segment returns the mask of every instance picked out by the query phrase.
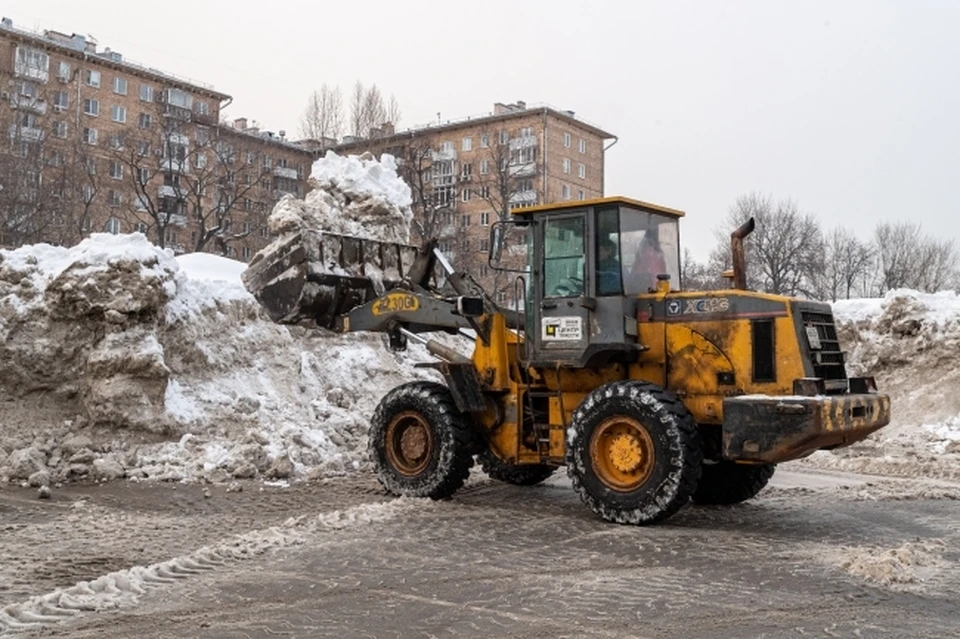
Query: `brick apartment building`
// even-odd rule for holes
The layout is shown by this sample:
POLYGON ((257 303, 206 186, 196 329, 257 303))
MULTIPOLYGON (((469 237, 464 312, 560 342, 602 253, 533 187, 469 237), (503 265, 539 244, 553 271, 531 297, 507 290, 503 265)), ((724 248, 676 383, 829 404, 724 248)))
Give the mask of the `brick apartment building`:
POLYGON ((274 202, 285 193, 303 195, 313 153, 277 135, 260 131, 239 119, 234 126, 220 125, 220 111, 232 98, 210 86, 127 61, 117 51, 102 50, 82 36, 47 31, 36 33, 15 28, 8 18, 0 22, 0 187, 0 246, 44 241, 70 246, 92 232, 143 232, 154 242, 181 252, 205 249, 245 260, 268 241, 264 222, 274 202))
POLYGON ((401 160, 400 173, 411 186, 418 223, 415 236, 437 236, 460 265, 489 283, 487 261, 489 225, 518 207, 603 196, 604 188, 604 151, 614 136, 566 111, 547 106, 497 103, 492 113, 398 132, 389 123, 373 129, 366 138, 290 141, 283 135, 262 131, 242 118, 221 124, 221 110, 232 98, 208 85, 137 64, 76 34, 25 31, 3 18, 0 31, 0 247, 39 242, 73 245, 92 232, 143 232, 154 242, 181 252, 204 250, 246 260, 269 242, 265 218, 282 194, 304 195, 312 161, 329 148, 340 154, 389 152, 401 160))
POLYGON ((441 248, 455 256, 457 262, 489 286, 492 275, 486 266, 489 247, 489 225, 494 221, 508 218, 512 209, 548 203, 596 198, 604 195, 604 154, 615 136, 579 118, 572 112, 545 106, 519 102, 512 104, 495 103, 493 113, 397 132, 390 123, 374 129, 366 139, 348 137, 331 149, 341 154, 369 151, 376 155, 388 152, 401 160, 400 172, 413 191, 414 207, 421 235, 441 237, 441 248))

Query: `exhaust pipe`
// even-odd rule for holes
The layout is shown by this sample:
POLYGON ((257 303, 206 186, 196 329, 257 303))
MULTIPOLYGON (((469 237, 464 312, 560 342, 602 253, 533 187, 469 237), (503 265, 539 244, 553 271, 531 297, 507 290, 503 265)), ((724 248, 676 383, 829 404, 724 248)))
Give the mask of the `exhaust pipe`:
POLYGON ((752 216, 750 219, 735 230, 731 235, 731 248, 733 272, 733 289, 746 290, 746 260, 743 239, 755 229, 755 221, 752 216))

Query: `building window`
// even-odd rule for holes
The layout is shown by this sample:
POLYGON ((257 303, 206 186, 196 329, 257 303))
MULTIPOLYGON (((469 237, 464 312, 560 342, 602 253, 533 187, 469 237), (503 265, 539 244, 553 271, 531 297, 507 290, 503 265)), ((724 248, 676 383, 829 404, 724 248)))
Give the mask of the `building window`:
POLYGON ((47 53, 40 49, 22 46, 17 46, 15 60, 15 65, 14 74, 32 78, 45 82, 48 80, 49 67, 49 58, 47 53))
POLYGON ((65 154, 61 151, 57 150, 49 153, 48 159, 48 165, 52 167, 58 167, 62 166, 65 162, 65 154))
POLYGON ((208 103, 199 100, 196 104, 196 110, 199 115, 209 115, 209 107, 208 103))
POLYGON ((471 197, 471 190, 466 188, 461 190, 461 201, 466 203, 470 201, 471 197))
POLYGON ((502 146, 502 144, 507 144, 509 141, 509 133, 506 131, 500 131, 499 136, 499 142, 502 146))
POLYGON ((82 138, 85 143, 92 145, 97 145, 97 140, 98 134, 96 129, 84 127, 82 138))
POLYGON ((461 218, 461 225, 462 227, 466 227, 470 226, 470 217, 472 217, 468 214, 469 215, 462 215, 461 218))
POLYGON ((149 129, 151 125, 152 121, 151 115, 147 113, 140 113, 138 117, 138 124, 139 128, 144 129, 149 129))
POLYGON ((490 222, 490 214, 487 212, 485 212, 480 214, 480 224, 483 226, 488 226, 490 222))
POLYGON ((56 111, 65 111, 69 106, 69 94, 64 91, 56 91, 53 95, 53 109, 56 111))
POLYGON ((571 162, 569 158, 563 158, 563 173, 568 174, 571 172, 571 162))
POLYGON ((126 123, 126 108, 122 106, 118 105, 113 105, 111 111, 112 121, 120 123, 126 123))
MULTIPOLYGON (((148 225, 142 222, 137 222, 134 226, 134 231, 146 235, 148 231, 148 225)), ((138 207, 140 204, 139 199, 138 201, 138 207)))
POLYGON ((490 186, 482 186, 479 190, 478 194, 480 198, 488 199, 490 196, 490 186))
POLYGON ((578 191, 579 200, 583 202, 586 198, 585 191, 581 189, 581 190, 578 191))
POLYGON ((35 100, 37 96, 37 87, 36 83, 29 81, 16 81, 16 93, 23 97, 27 97, 35 100))
POLYGON ((84 99, 84 114, 92 116, 99 116, 99 104, 98 100, 94 99, 84 99))
POLYGON ((195 164, 197 168, 202 169, 207 166, 207 158, 206 154, 201 153, 196 156, 195 160, 195 164))
POLYGON ((111 161, 109 167, 109 174, 111 178, 116 179, 123 179, 123 166, 120 162, 116 161, 111 161))
POLYGON ((114 93, 121 95, 127 95, 127 79, 120 77, 114 77, 113 82, 113 89, 114 93))
POLYGON ((578 164, 578 177, 584 180, 586 176, 585 165, 581 163, 582 164, 578 164))
POLYGON ((252 151, 247 151, 246 154, 246 165, 250 165, 254 164, 255 160, 255 153, 252 151))
POLYGON ((85 83, 89 86, 97 88, 101 87, 101 75, 100 71, 94 70, 85 70, 85 83))
POLYGON ((472 163, 465 163, 461 165, 461 179, 465 181, 470 180, 472 176, 472 163))
POLYGON ((94 158, 87 157, 85 161, 85 165, 87 174, 92 175, 96 175, 96 162, 94 158))
POLYGON ((472 151, 472 137, 466 137, 462 139, 462 151, 472 151))
POLYGON ((193 96, 182 90, 174 88, 168 88, 166 91, 166 100, 167 104, 177 107, 191 110, 193 102, 193 96))
POLYGON ((138 183, 142 185, 147 185, 150 181, 150 171, 148 168, 140 167, 138 170, 138 183))
POLYGON ((563 146, 567 148, 571 147, 571 137, 570 133, 564 133, 563 136, 563 146))
POLYGON ((489 238, 483 238, 478 240, 479 248, 479 252, 488 252, 489 248, 489 238))
MULTIPOLYGON (((107 222, 105 226, 105 231, 115 235, 120 233, 120 222, 117 218, 111 217, 107 222)), ((114 194, 114 192, 112 191, 109 193, 114 194)))
POLYGON ((249 261, 249 260, 251 256, 251 250, 250 248, 246 246, 242 248, 242 257, 244 261, 249 261))
POLYGON ((478 268, 479 275, 481 278, 485 278, 489 275, 489 270, 487 265, 480 265, 479 270, 478 268))
POLYGON ((579 152, 582 153, 586 153, 586 141, 583 139, 579 139, 579 152))
POLYGON ((440 153, 446 153, 453 152, 454 148, 452 141, 444 141, 440 143, 438 149, 440 153))
POLYGON ((150 155, 151 146, 149 141, 139 141, 137 147, 138 158, 144 158, 150 155))
POLYGON ((480 162, 480 174, 485 175, 489 173, 489 164, 490 164, 488 159, 485 159, 480 162))
POLYGON ((484 134, 480 136, 480 147, 483 148, 488 148, 489 146, 489 136, 490 135, 484 134))
POLYGON ((109 144, 110 148, 115 150, 122 149, 124 145, 122 135, 118 133, 115 133, 110 136, 109 140, 109 144))
POLYGON ((112 189, 108 191, 108 206, 119 207, 122 203, 122 196, 119 191, 113 190, 112 189))
POLYGON ((68 133, 67 127, 67 123, 63 121, 55 121, 53 124, 53 135, 58 138, 66 138, 68 133))
POLYGON ((532 137, 533 133, 533 131, 532 127, 523 127, 520 131, 520 137, 532 137))
POLYGON ((562 185, 562 199, 565 200, 569 200, 571 196, 571 191, 569 185, 562 185))
POLYGON ((72 76, 72 70, 71 65, 67 62, 62 61, 59 62, 57 76, 60 81, 65 82, 69 82, 72 76))
POLYGON ((154 102, 154 89, 151 85, 140 84, 139 95, 141 101, 150 102, 154 102))

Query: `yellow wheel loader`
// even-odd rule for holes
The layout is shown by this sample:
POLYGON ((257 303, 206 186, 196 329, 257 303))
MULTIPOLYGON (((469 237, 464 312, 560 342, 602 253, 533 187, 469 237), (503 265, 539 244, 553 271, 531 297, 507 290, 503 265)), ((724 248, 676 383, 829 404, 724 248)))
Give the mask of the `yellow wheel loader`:
POLYGON ((563 465, 582 500, 600 517, 618 523, 647 524, 667 519, 690 500, 707 504, 732 504, 752 498, 768 483, 776 464, 858 441, 890 422, 889 397, 878 392, 872 377, 848 377, 829 304, 746 291, 743 241, 753 228, 752 220, 731 235, 734 266, 730 290, 685 291, 680 276, 679 211, 627 198, 614 197, 516 210, 513 219, 492 226, 490 266, 510 269, 518 311, 501 309, 469 275, 456 271, 431 241, 416 247, 327 234, 295 233, 253 260, 243 281, 277 322, 308 320, 338 331, 379 331, 388 335, 391 347, 401 349, 412 339, 424 343, 445 383, 415 381, 391 390, 371 417, 370 449, 380 482, 392 494, 446 499, 462 486, 476 459, 491 478, 521 485, 540 483, 563 465), (465 334, 473 345, 469 357, 431 333, 465 334), (505 249, 503 238, 525 236, 505 249))

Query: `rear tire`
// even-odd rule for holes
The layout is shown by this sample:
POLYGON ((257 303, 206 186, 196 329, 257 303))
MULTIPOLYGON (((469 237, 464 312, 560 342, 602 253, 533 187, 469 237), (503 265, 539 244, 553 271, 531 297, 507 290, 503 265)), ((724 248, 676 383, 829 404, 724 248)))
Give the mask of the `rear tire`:
POLYGON ((541 464, 519 465, 508 464, 499 459, 493 452, 487 449, 478 456, 481 466, 485 473, 493 479, 514 485, 525 486, 530 486, 538 484, 544 481, 554 474, 556 467, 541 464))
POLYGON ((566 463, 569 475, 582 500, 596 513, 608 521, 627 524, 648 524, 662 521, 677 512, 689 499, 699 480, 702 452, 697 425, 687 409, 673 394, 654 384, 633 380, 609 383, 596 389, 587 396, 574 413, 568 435, 566 463))
POLYGON ((388 492, 397 495, 442 499, 450 496, 463 485, 473 464, 473 436, 467 422, 456 407, 450 391, 443 385, 432 382, 411 382, 393 389, 382 399, 372 417, 369 438, 369 449, 380 482, 388 492))
POLYGON ((703 463, 701 477, 692 498, 697 503, 707 505, 729 505, 739 503, 753 498, 765 487, 774 474, 776 465, 757 465, 739 464, 726 460, 713 463, 703 463))

